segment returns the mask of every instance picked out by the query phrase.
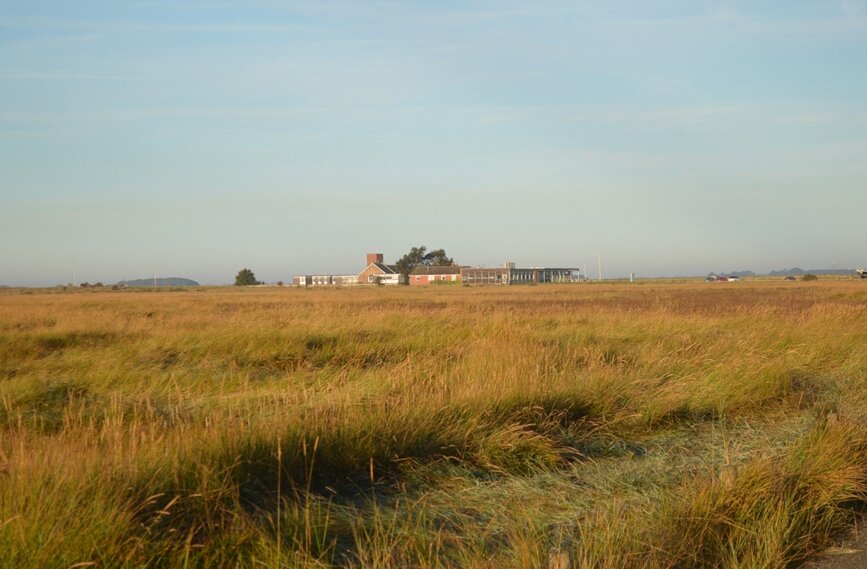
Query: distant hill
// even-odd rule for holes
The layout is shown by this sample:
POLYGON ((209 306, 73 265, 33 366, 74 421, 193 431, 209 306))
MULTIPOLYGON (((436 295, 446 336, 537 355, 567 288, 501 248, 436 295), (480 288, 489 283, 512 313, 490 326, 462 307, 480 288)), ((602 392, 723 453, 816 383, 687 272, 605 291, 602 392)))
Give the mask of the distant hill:
MULTIPOLYGON (((773 270, 767 273, 766 276, 776 277, 795 276, 801 276, 806 274, 825 275, 852 275, 855 273, 854 269, 809 269, 805 270, 798 267, 788 268, 778 270, 773 270)), ((749 270, 737 271, 718 273, 711 272, 707 276, 714 276, 721 275, 745 277, 762 276, 762 275, 749 270)))
POLYGON ((120 286, 137 287, 166 287, 189 286, 199 286, 199 283, 191 279, 174 277, 169 277, 165 278, 158 278, 155 280, 152 278, 146 278, 131 280, 120 281, 116 284, 120 286))
POLYGON ((798 267, 795 268, 770 271, 768 276, 800 276, 806 274, 820 274, 851 275, 855 273, 854 269, 809 269, 805 270, 798 267))
POLYGON ((800 276, 808 273, 799 267, 795 267, 791 269, 787 268, 779 270, 773 270, 769 272, 769 276, 800 276))

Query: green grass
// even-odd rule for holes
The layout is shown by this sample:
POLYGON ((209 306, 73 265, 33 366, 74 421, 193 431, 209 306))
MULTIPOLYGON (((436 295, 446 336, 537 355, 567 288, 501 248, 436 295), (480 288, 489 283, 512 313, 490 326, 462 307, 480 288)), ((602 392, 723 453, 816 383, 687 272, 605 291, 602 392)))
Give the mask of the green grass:
POLYGON ((272 289, 166 292, 100 291, 0 295, 0 548, 3 567, 541 567, 554 555, 577 567, 788 567, 830 543, 863 505, 867 476, 867 333, 865 297, 858 282, 748 283, 726 288, 701 284, 584 285, 470 289, 455 287, 316 290, 272 289))

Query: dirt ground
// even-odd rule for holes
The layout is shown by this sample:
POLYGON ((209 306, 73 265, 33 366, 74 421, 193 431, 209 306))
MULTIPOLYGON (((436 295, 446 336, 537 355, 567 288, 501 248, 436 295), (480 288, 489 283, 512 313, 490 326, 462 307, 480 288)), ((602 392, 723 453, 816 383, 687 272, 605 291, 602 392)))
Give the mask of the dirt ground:
POLYGON ((867 520, 861 520, 858 526, 853 530, 852 534, 843 539, 839 545, 828 550, 802 565, 802 569, 848 569, 867 568, 867 520))

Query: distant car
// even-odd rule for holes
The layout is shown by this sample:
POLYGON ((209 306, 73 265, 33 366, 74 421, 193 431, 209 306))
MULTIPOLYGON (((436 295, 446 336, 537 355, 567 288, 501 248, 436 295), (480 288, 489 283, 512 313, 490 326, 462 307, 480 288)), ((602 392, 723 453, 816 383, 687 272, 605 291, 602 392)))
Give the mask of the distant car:
POLYGON ((706 276, 705 282, 711 283, 709 282, 714 282, 717 280, 716 277, 712 276, 708 276, 707 278, 706 276))
POLYGON ((786 276, 784 279, 784 281, 796 281, 797 279, 793 276, 789 275, 791 276, 786 276))
POLYGON ((741 281, 741 277, 737 276, 731 276, 726 279, 730 282, 737 282, 741 281))

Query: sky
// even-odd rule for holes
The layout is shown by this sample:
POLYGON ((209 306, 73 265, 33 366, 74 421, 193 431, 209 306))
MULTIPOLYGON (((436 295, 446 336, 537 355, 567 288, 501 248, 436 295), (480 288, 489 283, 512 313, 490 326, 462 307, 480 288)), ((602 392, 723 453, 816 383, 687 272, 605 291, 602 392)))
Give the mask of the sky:
POLYGON ((230 283, 241 268, 250 267, 261 281, 289 281, 294 274, 359 272, 367 252, 382 252, 391 263, 413 247, 444 248, 460 264, 589 267, 595 276, 600 256, 605 276, 698 275, 724 271, 865 266, 867 257, 867 3, 859 1, 446 1, 87 1, 0 0, 0 285, 44 286, 76 281, 111 282, 154 275, 187 277, 208 284, 230 283))

